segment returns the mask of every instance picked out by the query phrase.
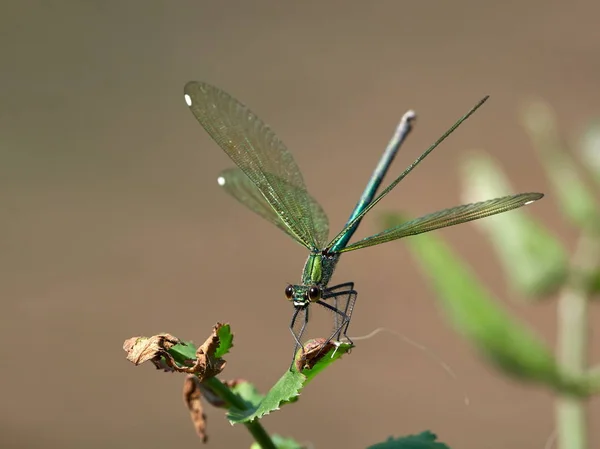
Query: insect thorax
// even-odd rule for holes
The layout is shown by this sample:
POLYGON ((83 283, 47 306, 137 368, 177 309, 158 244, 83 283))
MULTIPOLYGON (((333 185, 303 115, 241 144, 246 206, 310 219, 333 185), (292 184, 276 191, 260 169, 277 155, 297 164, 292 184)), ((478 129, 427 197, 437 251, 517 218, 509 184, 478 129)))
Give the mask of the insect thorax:
POLYGON ((308 257, 304 266, 301 282, 305 286, 309 286, 314 285, 324 287, 328 284, 333 274, 336 265, 339 258, 339 254, 329 254, 325 255, 319 252, 320 253, 311 253, 308 257))

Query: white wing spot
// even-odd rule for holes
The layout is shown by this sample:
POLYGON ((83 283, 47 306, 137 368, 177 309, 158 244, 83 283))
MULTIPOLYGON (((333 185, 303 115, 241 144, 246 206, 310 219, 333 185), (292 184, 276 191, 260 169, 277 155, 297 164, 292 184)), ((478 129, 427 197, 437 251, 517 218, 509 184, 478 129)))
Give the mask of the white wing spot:
POLYGON ((219 178, 218 176, 217 182, 220 186, 224 186, 226 182, 225 178, 221 176, 219 178))
POLYGON ((532 200, 525 202, 524 205, 525 206, 535 202, 535 200, 532 200))
POLYGON ((184 96, 185 101, 189 108, 190 106, 191 108, 192 103, 192 99, 191 99, 190 95, 186 94, 184 96))

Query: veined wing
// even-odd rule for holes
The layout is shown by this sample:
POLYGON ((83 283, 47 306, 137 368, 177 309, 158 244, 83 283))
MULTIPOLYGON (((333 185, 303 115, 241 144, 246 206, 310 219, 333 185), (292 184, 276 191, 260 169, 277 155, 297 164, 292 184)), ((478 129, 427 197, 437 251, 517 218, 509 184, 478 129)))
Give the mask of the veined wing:
POLYGON ((531 203, 542 198, 544 194, 538 193, 523 193, 470 204, 463 205, 432 213, 407 222, 361 240, 340 250, 340 252, 350 251, 387 242, 409 236, 423 233, 446 227, 455 225, 509 211, 531 203))
POLYGON ((319 231, 312 215, 311 200, 306 190, 302 175, 290 152, 270 128, 255 114, 248 108, 225 92, 206 83, 192 81, 186 84, 184 90, 186 102, 197 119, 207 132, 256 186, 294 238, 309 249, 322 249, 326 242, 319 231))
MULTIPOLYGON (((259 189, 241 169, 235 168, 231 168, 223 171, 218 178, 219 185, 223 187, 225 191, 247 207, 282 230, 291 237, 303 244, 283 221, 280 216, 266 200, 259 189)), ((328 236, 328 219, 325 213, 316 200, 309 196, 307 198, 317 233, 317 236, 320 241, 325 241, 328 236)), ((291 186, 287 187, 293 191, 297 187, 291 186)), ((283 179, 276 182, 284 183, 283 179)))
MULTIPOLYGON (((485 103, 490 96, 487 96, 482 99, 466 114, 456 122, 424 152, 410 165, 389 185, 358 214, 352 218, 327 246, 324 251, 339 247, 339 243, 344 237, 372 208, 388 194, 409 174, 443 141, 451 134, 480 107, 485 103)), ((337 252, 343 251, 339 248, 337 252)))

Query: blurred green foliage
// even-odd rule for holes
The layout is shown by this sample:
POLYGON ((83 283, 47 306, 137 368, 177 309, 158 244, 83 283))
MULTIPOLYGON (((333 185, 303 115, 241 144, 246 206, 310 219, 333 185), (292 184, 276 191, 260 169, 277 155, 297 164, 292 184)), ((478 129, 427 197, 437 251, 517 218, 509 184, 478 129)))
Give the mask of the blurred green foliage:
MULTIPOLYGON (((533 144, 551 187, 544 201, 554 201, 566 222, 575 228, 579 236, 577 246, 571 253, 549 228, 531 216, 532 209, 525 208, 473 222, 490 240, 514 295, 534 300, 553 298, 557 300, 557 349, 556 354, 527 326, 508 313, 462 260, 437 235, 425 234, 408 240, 409 247, 435 291, 445 315, 457 331, 463 335, 503 372, 514 377, 547 386, 557 394, 557 443, 559 448, 586 449, 584 399, 600 392, 600 370, 589 366, 587 359, 589 304, 600 289, 600 211, 591 179, 600 184, 600 125, 595 121, 584 132, 575 147, 569 147, 559 131, 554 112, 550 106, 538 100, 523 108, 521 116, 522 123, 533 144)), ((506 176, 491 158, 483 154, 472 154, 463 164, 463 194, 469 203, 507 194, 512 190, 506 176)), ((389 214, 384 217, 384 229, 406 219, 397 214, 389 214)))

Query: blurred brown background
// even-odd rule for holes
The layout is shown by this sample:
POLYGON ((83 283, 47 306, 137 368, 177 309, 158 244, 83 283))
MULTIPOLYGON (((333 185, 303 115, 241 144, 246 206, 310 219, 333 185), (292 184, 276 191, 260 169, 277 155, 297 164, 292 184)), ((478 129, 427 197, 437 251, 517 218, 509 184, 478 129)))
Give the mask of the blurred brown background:
MULTIPOLYGON (((531 96, 541 96, 557 108, 562 129, 572 137, 589 118, 600 113, 598 16, 600 8, 596 2, 386 2, 26 1, 13 1, 0 7, 2 69, 0 73, 0 280, 2 351, 0 446, 13 448, 199 447, 180 396, 182 376, 158 374, 149 365, 136 368, 126 361, 121 346, 125 337, 166 332, 201 342, 216 321, 230 321, 237 337, 224 377, 245 377, 267 390, 287 368, 293 345, 287 326, 292 310, 282 294, 286 283, 299 280, 306 250, 218 190, 216 174, 232 163, 199 126, 183 102, 182 85, 193 78, 216 84, 251 106, 287 143, 304 173, 308 188, 328 212, 333 234, 343 225, 401 114, 413 107, 420 119, 391 172, 398 173, 485 93, 492 99, 364 221, 359 235, 378 232, 377 213, 389 209, 421 214, 459 203, 458 163, 473 149, 489 151, 510 175, 516 191, 547 191, 548 184, 517 118, 518 107, 531 96)), ((387 334, 367 340, 305 390, 299 403, 264 419, 266 430, 310 442, 317 448, 361 448, 386 438, 431 429, 453 448, 542 448, 554 428, 552 395, 544 389, 521 385, 496 373, 445 323, 428 288, 401 241, 343 256, 334 280, 354 280, 360 293, 350 334, 363 335, 382 325, 401 332, 439 354, 458 373, 455 381, 423 353, 387 334), (376 351, 380 344, 392 349, 385 356, 376 351)), ((554 345, 554 304, 522 305, 512 301, 488 242, 469 225, 440 231, 515 314, 535 328, 550 345, 554 345)), ((210 448, 248 447, 251 441, 243 426, 230 427, 220 410, 209 409, 210 448)), ((562 220, 551 195, 529 210, 572 246, 575 232, 562 220)), ((326 316, 313 322, 314 333, 327 328, 326 316)), ((592 447, 600 447, 600 429, 593 430, 592 447)), ((590 416, 597 422, 600 408, 597 400, 590 416)))

